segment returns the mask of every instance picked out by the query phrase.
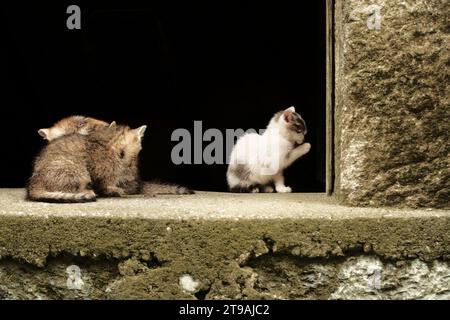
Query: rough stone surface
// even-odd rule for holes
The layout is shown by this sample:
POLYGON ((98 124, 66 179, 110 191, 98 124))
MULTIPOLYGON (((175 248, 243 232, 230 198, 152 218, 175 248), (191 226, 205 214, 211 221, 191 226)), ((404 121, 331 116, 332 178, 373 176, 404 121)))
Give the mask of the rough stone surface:
POLYGON ((332 299, 433 299, 450 300, 450 266, 448 262, 436 261, 428 264, 417 259, 407 262, 385 263, 374 257, 360 257, 356 258, 350 258, 340 265, 336 275, 336 288, 329 297, 332 299))
POLYGON ((429 298, 448 299, 450 290, 450 210, 381 209, 345 207, 325 195, 237 194, 201 193, 190 196, 163 196, 154 198, 102 199, 92 204, 66 205, 32 203, 23 201, 24 190, 2 190, 0 196, 0 299, 239 299, 343 299, 358 298, 425 299, 429 298), (227 210, 223 211, 223 203, 227 203, 227 210))
POLYGON ((450 266, 448 262, 436 261, 428 264, 417 259, 395 263, 383 262, 375 256, 358 256, 341 259, 308 259, 285 254, 269 253, 251 261, 245 267, 234 263, 228 265, 211 281, 207 279, 202 288, 197 287, 198 282, 173 284, 162 286, 164 280, 172 281, 171 273, 162 271, 158 272, 144 263, 137 270, 124 274, 118 271, 118 265, 129 263, 133 258, 119 262, 113 259, 92 260, 87 258, 71 257, 60 257, 49 261, 45 268, 38 268, 8 260, 0 262, 0 299, 75 299, 156 298, 201 299, 431 299, 450 300, 450 266), (67 271, 68 266, 79 268, 79 287, 69 286, 71 278, 67 271))
POLYGON ((450 6, 448 0, 411 0, 405 1, 383 0, 345 0, 336 2, 336 124, 337 174, 336 189, 346 203, 351 205, 429 207, 450 208, 450 81, 449 77, 450 55, 450 6))

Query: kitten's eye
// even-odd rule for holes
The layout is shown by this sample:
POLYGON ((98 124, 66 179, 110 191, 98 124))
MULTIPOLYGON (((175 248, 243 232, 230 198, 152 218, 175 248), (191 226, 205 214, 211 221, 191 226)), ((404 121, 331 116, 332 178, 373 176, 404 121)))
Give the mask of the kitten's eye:
POLYGON ((85 122, 82 122, 78 123, 78 128, 82 128, 85 124, 85 122))
POLYGON ((300 119, 296 124, 295 126, 296 130, 298 133, 302 133, 306 132, 306 124, 303 119, 300 119))

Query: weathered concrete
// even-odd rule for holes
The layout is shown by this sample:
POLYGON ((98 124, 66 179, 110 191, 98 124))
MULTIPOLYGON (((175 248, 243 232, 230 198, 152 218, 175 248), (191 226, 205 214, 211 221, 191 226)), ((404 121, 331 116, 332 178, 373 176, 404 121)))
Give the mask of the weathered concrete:
POLYGON ((62 205, 24 202, 22 190, 0 190, 0 298, 53 299, 71 298, 98 299, 156 299, 163 298, 210 299, 287 298, 292 299, 401 298, 449 298, 450 286, 450 211, 440 210, 383 209, 346 207, 336 203, 334 199, 316 194, 236 194, 202 193, 190 196, 164 196, 153 198, 105 199, 92 204, 62 205))
POLYGON ((450 208, 450 82, 449 76, 450 54, 450 6, 448 0, 338 0, 336 4, 336 80, 336 137, 335 141, 337 162, 336 190, 347 204, 376 206, 385 205, 450 208))

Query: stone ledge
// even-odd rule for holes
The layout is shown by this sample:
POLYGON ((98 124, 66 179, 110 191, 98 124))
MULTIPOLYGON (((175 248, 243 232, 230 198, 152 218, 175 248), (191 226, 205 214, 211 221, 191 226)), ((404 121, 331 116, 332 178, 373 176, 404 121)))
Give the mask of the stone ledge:
POLYGON ((446 298, 450 291, 450 211, 347 207, 337 204, 334 199, 321 194, 250 194, 200 193, 190 196, 162 196, 154 198, 102 199, 95 203, 70 205, 32 203, 23 201, 23 189, 2 189, 0 193, 0 298, 143 298, 175 298, 202 299, 229 298, 233 299, 254 298, 342 298, 360 297, 389 298, 446 298), (82 284, 79 288, 68 288, 68 280, 73 266, 80 268, 82 284), (412 284, 416 290, 409 290, 412 284))

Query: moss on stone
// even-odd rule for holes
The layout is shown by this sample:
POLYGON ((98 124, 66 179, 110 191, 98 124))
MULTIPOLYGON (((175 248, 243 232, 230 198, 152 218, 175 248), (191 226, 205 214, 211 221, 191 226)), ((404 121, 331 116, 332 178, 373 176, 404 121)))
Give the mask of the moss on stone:
MULTIPOLYGON (((87 204, 78 206, 64 205, 41 206, 21 200, 22 190, 0 191, 0 200, 3 210, 0 216, 0 283, 5 283, 5 279, 12 279, 10 284, 17 280, 20 288, 31 288, 28 296, 22 289, 19 296, 36 299, 39 295, 56 298, 173 299, 218 298, 267 298, 257 281, 280 257, 293 257, 281 263, 283 271, 292 269, 293 261, 325 261, 328 266, 342 263, 343 259, 359 255, 373 255, 383 260, 394 262, 415 259, 426 261, 448 260, 450 256, 450 212, 441 210, 414 210, 355 208, 341 206, 323 196, 324 202, 320 203, 319 198, 293 194, 264 196, 205 193, 187 197, 167 196, 151 200, 136 198, 130 199, 102 200, 93 206, 87 204), (63 281, 67 275, 64 269, 71 264, 77 265, 86 276, 84 292, 67 290, 63 281), (179 277, 187 273, 200 284, 196 293, 184 292, 179 284, 179 277), (194 209, 197 205, 197 213, 176 218, 179 208, 194 209), (119 208, 130 206, 130 212, 110 212, 111 201, 119 208), (281 215, 277 212, 270 213, 273 209, 289 211, 288 215, 281 215), (229 211, 222 213, 224 202, 230 203, 229 211), (130 214, 133 208, 140 208, 139 214, 130 214), (21 282, 20 277, 27 279, 29 286, 21 282), (58 291, 50 282, 56 280, 58 291), (108 208, 108 213, 100 214, 104 208, 108 208), (250 218, 241 215, 247 211, 250 218), (173 207, 167 206, 172 202, 177 204, 173 207)), ((274 282, 274 297, 302 297, 302 292, 281 294, 278 280, 268 280, 274 282)), ((316 289, 316 297, 325 297, 332 286, 331 281, 326 288, 316 289)), ((3 290, 5 296, 14 291, 8 284, 3 290)))

